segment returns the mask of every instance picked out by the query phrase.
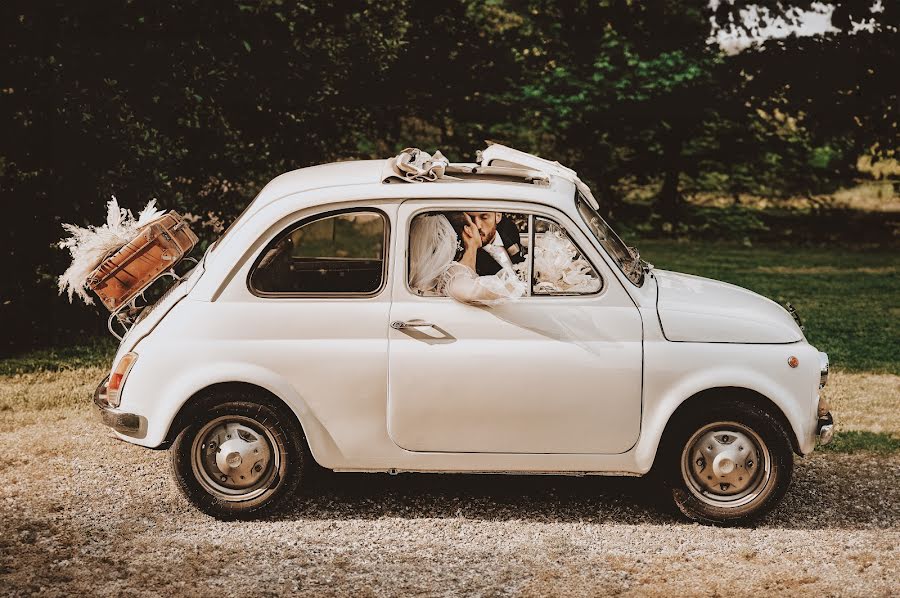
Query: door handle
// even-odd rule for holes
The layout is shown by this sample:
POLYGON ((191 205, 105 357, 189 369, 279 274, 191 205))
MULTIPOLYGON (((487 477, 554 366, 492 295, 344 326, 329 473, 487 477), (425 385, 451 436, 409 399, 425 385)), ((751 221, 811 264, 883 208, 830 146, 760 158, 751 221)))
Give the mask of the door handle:
POLYGON ((435 325, 420 319, 414 319, 407 321, 393 321, 390 325, 392 329, 399 330, 411 328, 428 327, 432 327, 435 325))

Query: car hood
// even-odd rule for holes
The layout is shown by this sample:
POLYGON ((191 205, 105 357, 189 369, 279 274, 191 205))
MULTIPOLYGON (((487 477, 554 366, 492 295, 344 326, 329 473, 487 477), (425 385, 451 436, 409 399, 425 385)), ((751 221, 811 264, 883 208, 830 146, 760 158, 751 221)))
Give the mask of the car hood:
POLYGON ((665 337, 671 341, 739 343, 789 343, 803 340, 803 333, 791 315, 780 305, 756 293, 734 285, 696 276, 654 269, 653 273, 658 281, 658 294, 657 305, 659 318, 665 337))

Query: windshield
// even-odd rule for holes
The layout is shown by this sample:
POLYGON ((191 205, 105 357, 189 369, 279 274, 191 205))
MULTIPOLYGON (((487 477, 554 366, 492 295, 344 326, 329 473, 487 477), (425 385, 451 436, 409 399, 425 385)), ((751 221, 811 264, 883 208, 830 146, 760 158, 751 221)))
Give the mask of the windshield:
POLYGON ((628 247, 598 213, 583 197, 580 192, 576 194, 575 200, 578 211, 587 224, 598 241, 630 281, 638 286, 643 285, 644 271, 637 251, 628 247))

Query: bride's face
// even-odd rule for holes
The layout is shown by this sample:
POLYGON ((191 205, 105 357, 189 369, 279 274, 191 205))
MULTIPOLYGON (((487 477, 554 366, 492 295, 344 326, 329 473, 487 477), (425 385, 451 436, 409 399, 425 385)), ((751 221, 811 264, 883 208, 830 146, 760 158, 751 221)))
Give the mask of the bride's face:
POLYGON ((476 225, 480 233, 482 245, 486 245, 492 243, 496 235, 496 228, 501 216, 500 212, 466 212, 476 225))

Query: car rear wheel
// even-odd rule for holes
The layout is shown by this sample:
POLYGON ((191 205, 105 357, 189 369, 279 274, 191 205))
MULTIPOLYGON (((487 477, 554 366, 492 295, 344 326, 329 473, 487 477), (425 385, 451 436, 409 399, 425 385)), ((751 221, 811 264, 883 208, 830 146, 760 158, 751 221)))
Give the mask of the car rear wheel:
POLYGON ((793 465, 793 455, 789 439, 781 423, 760 407, 750 404, 728 402, 686 418, 679 426, 675 442, 668 447, 668 474, 673 500, 682 513, 690 519, 708 523, 736 524, 746 522, 761 516, 773 508, 783 497, 790 483, 793 465))
POLYGON ((268 405, 244 400, 227 400, 195 414, 177 436, 170 449, 171 464, 175 480, 183 495, 201 511, 221 519, 244 518, 261 514, 274 509, 294 492, 302 481, 308 457, 302 431, 290 415, 268 405))

